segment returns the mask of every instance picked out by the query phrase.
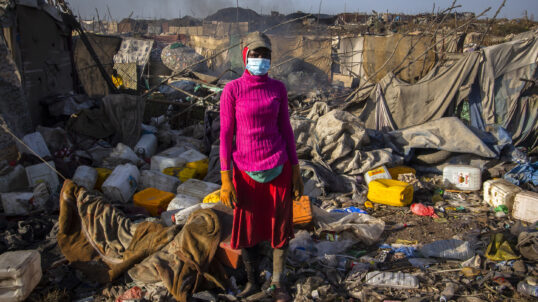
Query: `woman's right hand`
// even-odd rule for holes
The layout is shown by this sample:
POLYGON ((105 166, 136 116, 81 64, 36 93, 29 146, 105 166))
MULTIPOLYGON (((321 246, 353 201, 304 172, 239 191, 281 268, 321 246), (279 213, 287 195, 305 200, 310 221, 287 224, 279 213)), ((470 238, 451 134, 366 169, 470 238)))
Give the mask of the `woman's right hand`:
POLYGON ((237 201, 237 194, 232 181, 232 172, 230 171, 221 171, 221 178, 222 184, 220 192, 220 199, 223 204, 228 207, 233 209, 236 205, 237 201))

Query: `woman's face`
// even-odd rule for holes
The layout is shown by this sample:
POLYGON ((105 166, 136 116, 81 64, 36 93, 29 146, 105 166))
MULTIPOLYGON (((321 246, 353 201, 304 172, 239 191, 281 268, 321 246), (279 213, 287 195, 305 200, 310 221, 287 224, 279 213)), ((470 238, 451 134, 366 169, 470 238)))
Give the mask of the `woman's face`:
POLYGON ((271 52, 269 49, 262 47, 261 48, 257 48, 249 51, 247 57, 250 58, 258 58, 271 59, 271 52))

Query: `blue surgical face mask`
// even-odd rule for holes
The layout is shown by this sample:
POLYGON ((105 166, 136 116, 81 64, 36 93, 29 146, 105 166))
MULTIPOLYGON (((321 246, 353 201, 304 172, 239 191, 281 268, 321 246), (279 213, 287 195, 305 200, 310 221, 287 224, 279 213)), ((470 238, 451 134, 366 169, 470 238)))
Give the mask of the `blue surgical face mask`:
POLYGON ((252 75, 256 75, 258 76, 267 74, 270 68, 270 63, 272 62, 268 59, 262 58, 247 58, 247 63, 246 68, 252 75))

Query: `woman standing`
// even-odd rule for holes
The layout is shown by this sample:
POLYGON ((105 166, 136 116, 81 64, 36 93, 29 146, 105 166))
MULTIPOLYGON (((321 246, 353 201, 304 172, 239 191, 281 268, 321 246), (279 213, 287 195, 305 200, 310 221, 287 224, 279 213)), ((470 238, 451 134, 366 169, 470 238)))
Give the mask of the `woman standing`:
POLYGON ((243 58, 246 69, 242 76, 226 85, 221 97, 220 108, 220 121, 221 125, 220 140, 221 179, 222 177, 221 201, 228 206, 234 208, 234 212, 231 247, 235 249, 241 248, 248 282, 244 290, 237 296, 246 297, 260 290, 256 281, 257 253, 258 244, 263 241, 269 241, 273 249, 273 271, 271 289, 276 301, 287 301, 291 299, 281 281, 289 240, 293 238, 292 209, 292 198, 299 198, 303 193, 303 185, 295 147, 294 136, 289 118, 287 92, 283 83, 268 77, 271 57, 271 42, 265 34, 254 31, 245 38, 246 46, 243 50, 243 58))

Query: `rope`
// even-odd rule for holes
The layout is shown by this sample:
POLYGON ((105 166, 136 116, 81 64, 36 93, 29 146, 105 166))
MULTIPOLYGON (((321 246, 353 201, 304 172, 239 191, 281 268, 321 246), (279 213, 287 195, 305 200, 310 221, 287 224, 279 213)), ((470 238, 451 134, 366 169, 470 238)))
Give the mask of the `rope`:
POLYGON ((30 147, 23 141, 16 136, 9 128, 6 122, 2 116, 0 116, 0 126, 4 131, 10 135, 17 141, 24 146, 29 150, 46 165, 65 181, 67 178, 46 161, 46 160, 39 155, 30 147))

